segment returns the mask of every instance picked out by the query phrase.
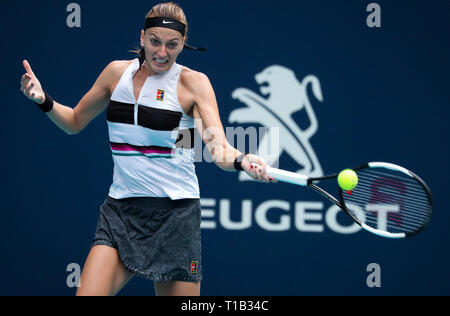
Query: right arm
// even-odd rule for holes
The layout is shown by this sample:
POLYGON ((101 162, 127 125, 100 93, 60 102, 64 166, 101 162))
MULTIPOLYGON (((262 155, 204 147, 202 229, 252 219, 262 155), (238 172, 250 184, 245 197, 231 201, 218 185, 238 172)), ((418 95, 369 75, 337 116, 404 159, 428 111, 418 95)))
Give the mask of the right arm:
MULTIPOLYGON (((74 108, 66 106, 54 101, 53 109, 45 114, 59 127, 69 135, 79 134, 86 126, 106 108, 109 102, 114 86, 118 81, 126 65, 123 61, 113 61, 102 72, 92 87, 83 97, 74 108)), ((40 83, 34 74, 28 62, 24 59, 23 63, 26 73, 22 76, 21 85, 21 89, 26 97, 35 102, 41 104, 45 101, 45 95, 40 83)))

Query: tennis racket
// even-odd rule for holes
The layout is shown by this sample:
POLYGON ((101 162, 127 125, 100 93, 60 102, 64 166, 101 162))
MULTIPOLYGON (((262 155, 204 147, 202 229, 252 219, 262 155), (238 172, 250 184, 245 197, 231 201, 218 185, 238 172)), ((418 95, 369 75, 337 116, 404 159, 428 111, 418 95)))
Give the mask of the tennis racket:
POLYGON ((432 212, 432 199, 430 189, 422 179, 412 172, 400 166, 394 164, 381 162, 371 162, 351 169, 356 172, 358 177, 358 185, 351 191, 346 191, 340 188, 337 184, 338 173, 320 177, 312 178, 296 173, 270 167, 266 167, 266 174, 280 181, 311 188, 318 192, 341 208, 354 221, 367 231, 383 237, 399 239, 412 236, 423 230, 430 220, 432 212), (316 184, 320 181, 335 179, 339 196, 335 197, 316 184))

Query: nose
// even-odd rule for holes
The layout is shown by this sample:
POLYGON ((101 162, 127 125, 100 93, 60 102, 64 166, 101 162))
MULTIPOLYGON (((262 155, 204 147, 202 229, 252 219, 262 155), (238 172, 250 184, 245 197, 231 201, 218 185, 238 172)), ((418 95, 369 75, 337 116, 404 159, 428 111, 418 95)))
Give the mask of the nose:
POLYGON ((167 50, 165 45, 161 45, 160 49, 158 51, 158 57, 162 57, 163 58, 167 57, 167 50))

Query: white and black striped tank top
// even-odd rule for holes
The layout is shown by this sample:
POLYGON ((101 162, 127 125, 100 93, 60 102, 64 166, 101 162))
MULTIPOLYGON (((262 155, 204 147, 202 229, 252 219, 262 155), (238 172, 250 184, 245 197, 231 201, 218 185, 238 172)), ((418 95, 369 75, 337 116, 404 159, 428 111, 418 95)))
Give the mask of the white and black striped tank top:
POLYGON ((110 141, 114 164, 113 182, 110 188, 109 195, 114 198, 119 199, 130 197, 168 197, 174 200, 185 198, 199 198, 199 189, 198 180, 195 172, 193 143, 194 135, 194 120, 183 112, 177 96, 178 81, 183 67, 176 63, 165 73, 148 76, 136 101, 133 90, 133 76, 139 68, 139 60, 135 58, 125 71, 113 92, 107 110, 107 121, 110 141))

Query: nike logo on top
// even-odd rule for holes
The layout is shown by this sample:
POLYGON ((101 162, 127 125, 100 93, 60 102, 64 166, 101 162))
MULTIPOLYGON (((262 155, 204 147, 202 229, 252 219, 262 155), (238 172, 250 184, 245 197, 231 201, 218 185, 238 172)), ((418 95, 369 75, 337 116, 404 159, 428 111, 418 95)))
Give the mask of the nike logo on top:
POLYGON ((162 20, 163 24, 169 24, 174 22, 170 21, 163 20, 163 22, 162 20))

